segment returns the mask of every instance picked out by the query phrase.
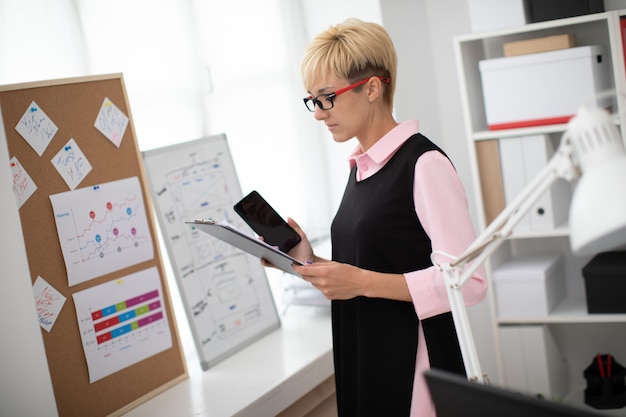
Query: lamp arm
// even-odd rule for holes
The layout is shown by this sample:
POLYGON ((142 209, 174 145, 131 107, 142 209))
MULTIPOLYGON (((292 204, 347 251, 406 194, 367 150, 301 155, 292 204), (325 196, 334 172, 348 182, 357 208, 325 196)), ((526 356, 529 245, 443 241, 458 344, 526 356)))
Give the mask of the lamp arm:
POLYGON ((483 233, 470 245, 467 250, 449 265, 454 268, 459 267, 463 269, 463 273, 459 280, 458 285, 462 287, 465 283, 487 258, 502 244, 505 239, 511 235, 514 228, 530 210, 536 202, 551 186, 559 178, 547 165, 542 172, 514 199, 512 203, 503 210, 483 233))
POLYGON ((503 242, 511 234, 513 229, 536 202, 551 186, 559 178, 570 180, 579 176, 576 164, 572 161, 572 149, 568 139, 565 135, 555 155, 535 178, 533 178, 520 194, 515 198, 458 258, 453 259, 450 263, 438 264, 435 259, 438 252, 434 252, 431 256, 434 265, 439 267, 443 274, 445 280, 447 293, 467 376, 469 380, 488 383, 488 376, 482 372, 469 322, 467 311, 461 289, 483 263, 503 242))
POLYGON ((560 145, 552 159, 546 165, 513 200, 486 228, 464 252, 450 264, 454 267, 464 264, 479 257, 481 262, 474 262, 477 266, 471 270, 466 278, 460 282, 461 287, 486 259, 512 232, 514 228, 530 210, 539 199, 552 185, 559 178, 570 181, 581 176, 577 165, 573 160, 573 150, 568 136, 564 135, 560 145), (480 256, 484 251, 489 251, 485 256, 480 256), (490 246, 494 248, 489 250, 490 246))

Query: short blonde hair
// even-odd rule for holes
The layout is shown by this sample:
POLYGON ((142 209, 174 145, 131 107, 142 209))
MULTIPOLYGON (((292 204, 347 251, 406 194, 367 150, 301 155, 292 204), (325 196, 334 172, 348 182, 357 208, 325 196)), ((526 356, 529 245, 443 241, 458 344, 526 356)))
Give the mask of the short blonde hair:
POLYGON ((312 85, 318 77, 329 74, 346 79, 353 83, 373 75, 389 77, 391 82, 384 85, 384 93, 383 97, 391 111, 393 107, 393 98, 395 90, 397 66, 397 55, 392 41, 388 33, 381 25, 356 19, 350 18, 334 26, 319 34, 309 43, 302 61, 301 72, 305 90, 310 91, 312 85))

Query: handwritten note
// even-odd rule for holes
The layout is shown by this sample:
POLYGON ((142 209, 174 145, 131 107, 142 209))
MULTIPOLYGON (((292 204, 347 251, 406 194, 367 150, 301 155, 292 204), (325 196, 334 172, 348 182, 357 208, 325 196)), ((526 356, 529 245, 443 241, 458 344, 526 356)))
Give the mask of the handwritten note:
POLYGON ((48 283, 39 275, 33 286, 33 290, 40 326, 49 332, 50 332, 67 298, 64 296, 48 283))
POLYGON ((19 209, 29 198, 36 191, 37 187, 31 178, 18 161, 16 157, 13 157, 9 160, 13 182, 13 191, 17 199, 19 209))
POLYGON ((94 126, 117 147, 119 148, 129 121, 128 117, 114 104, 107 98, 105 98, 98 115, 94 126))
POLYGON ((57 170, 70 188, 73 191, 93 168, 73 138, 71 138, 67 143, 55 156, 51 161, 53 165, 57 170))
POLYGON ((40 157, 48 146, 54 136, 57 132, 58 128, 39 106, 33 101, 22 117, 19 121, 15 128, 22 137, 26 140, 40 157))

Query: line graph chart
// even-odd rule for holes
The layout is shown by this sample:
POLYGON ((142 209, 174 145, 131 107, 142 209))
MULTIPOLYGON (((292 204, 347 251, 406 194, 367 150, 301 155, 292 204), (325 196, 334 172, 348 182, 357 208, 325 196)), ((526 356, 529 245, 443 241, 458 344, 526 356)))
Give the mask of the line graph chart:
POLYGON ((68 276, 68 284, 71 286, 153 258, 154 254, 151 232, 148 226, 146 212, 140 185, 137 177, 129 178, 58 194, 50 196, 54 211, 55 220, 68 276))

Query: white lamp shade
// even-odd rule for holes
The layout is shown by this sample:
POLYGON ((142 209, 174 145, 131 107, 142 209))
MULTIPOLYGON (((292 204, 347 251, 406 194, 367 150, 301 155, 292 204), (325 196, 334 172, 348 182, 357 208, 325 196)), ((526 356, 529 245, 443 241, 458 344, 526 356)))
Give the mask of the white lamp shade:
POLYGON ((626 243, 626 157, 620 157, 612 160, 584 174, 579 181, 574 193, 570 210, 569 220, 570 226, 570 242, 573 253, 581 255, 588 255, 616 248, 626 243))
POLYGON ((626 243, 626 152, 619 132, 606 111, 598 108, 588 109, 583 107, 569 123, 568 132, 581 173, 581 177, 573 195, 569 216, 570 228, 570 241, 573 252, 582 255, 588 255, 616 248, 626 243))

